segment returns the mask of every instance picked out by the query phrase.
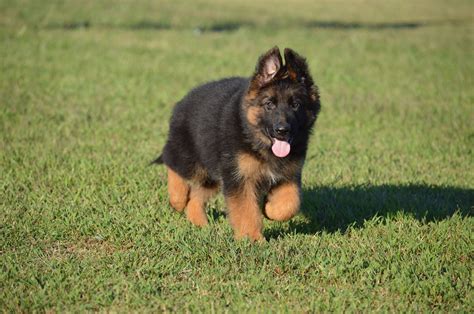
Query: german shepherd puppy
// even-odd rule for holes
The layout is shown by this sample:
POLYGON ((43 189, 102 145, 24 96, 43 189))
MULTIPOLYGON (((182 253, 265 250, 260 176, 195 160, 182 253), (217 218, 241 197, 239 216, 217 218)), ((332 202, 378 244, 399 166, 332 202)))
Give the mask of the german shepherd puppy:
POLYGON ((272 220, 285 221, 291 218, 298 212, 301 201, 301 176, 310 132, 320 110, 320 103, 318 89, 311 76, 305 59, 289 48, 284 49, 284 65, 278 47, 274 47, 259 58, 255 72, 251 78, 232 77, 208 83, 194 89, 176 105, 170 123, 169 136, 161 156, 156 159, 154 163, 163 163, 167 166, 169 199, 172 207, 179 212, 185 210, 187 218, 195 225, 204 227, 208 222, 205 210, 206 202, 221 188, 228 208, 228 216, 236 238, 248 237, 252 240, 263 240, 262 229, 263 215, 272 220))

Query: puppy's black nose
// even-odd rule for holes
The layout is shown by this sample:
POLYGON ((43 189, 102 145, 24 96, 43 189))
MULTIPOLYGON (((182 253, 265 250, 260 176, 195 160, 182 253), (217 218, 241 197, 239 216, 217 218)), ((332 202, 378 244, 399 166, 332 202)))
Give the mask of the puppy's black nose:
POLYGON ((276 133, 277 134, 281 136, 284 136, 288 134, 290 130, 290 128, 289 124, 285 124, 287 123, 283 124, 278 124, 274 126, 274 130, 276 133))

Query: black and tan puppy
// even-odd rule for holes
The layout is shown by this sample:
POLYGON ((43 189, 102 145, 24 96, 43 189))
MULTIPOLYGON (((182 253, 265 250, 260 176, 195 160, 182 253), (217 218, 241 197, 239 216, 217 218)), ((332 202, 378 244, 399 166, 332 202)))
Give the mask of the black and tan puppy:
POLYGON ((187 218, 195 225, 202 226, 208 223, 205 211, 206 203, 221 187, 228 207, 228 215, 236 238, 248 237, 253 240, 262 240, 262 215, 273 220, 286 221, 298 212, 300 204, 301 176, 310 132, 320 110, 319 94, 311 76, 305 59, 289 48, 284 51, 285 65, 282 60, 278 47, 274 47, 259 58, 254 75, 250 79, 237 77, 211 82, 195 88, 176 105, 171 119, 168 139, 162 154, 155 162, 167 165, 170 206, 181 212, 185 209, 187 218))

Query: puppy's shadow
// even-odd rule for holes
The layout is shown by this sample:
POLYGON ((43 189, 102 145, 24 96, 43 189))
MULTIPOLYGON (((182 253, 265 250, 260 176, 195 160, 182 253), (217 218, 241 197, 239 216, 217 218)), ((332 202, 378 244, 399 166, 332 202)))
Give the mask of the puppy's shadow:
POLYGON ((400 213, 407 214, 421 221, 426 222, 443 220, 457 213, 463 216, 472 216, 474 205, 474 190, 447 186, 411 185, 361 185, 348 187, 330 187, 320 186, 303 189, 303 202, 301 208, 302 214, 308 219, 296 219, 286 224, 282 224, 277 228, 270 229, 265 234, 267 238, 277 238, 288 233, 313 234, 323 231, 331 232, 344 231, 351 226, 358 228, 362 227, 365 220, 369 220, 375 217, 390 217, 400 213))

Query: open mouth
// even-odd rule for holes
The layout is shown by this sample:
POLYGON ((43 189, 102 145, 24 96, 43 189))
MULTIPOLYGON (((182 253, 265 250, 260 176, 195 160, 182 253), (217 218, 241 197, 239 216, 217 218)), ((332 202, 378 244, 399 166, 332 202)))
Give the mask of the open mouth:
POLYGON ((281 140, 274 138, 272 138, 273 143, 272 147, 272 151, 274 155, 280 158, 284 158, 285 157, 290 153, 291 147, 290 141, 281 140))
POLYGON ((291 148, 292 138, 288 136, 275 136, 270 133, 268 129, 266 129, 267 136, 271 139, 272 144, 271 148, 273 153, 276 157, 283 158, 289 155, 291 148))

